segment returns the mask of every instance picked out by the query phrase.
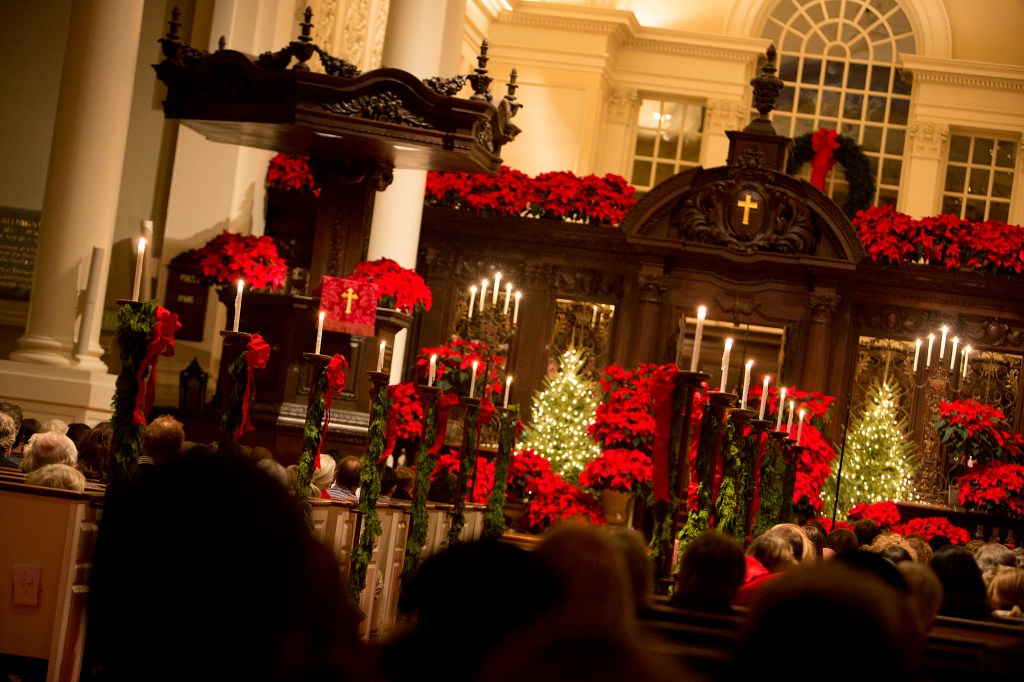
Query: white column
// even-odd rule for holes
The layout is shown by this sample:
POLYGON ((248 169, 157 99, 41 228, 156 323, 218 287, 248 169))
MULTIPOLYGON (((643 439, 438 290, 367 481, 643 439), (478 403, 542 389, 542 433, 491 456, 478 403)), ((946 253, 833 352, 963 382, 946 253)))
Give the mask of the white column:
POLYGON ((72 11, 44 197, 36 265, 25 333, 18 341, 19 350, 11 354, 11 360, 105 372, 108 368, 99 360, 102 350, 99 345, 100 316, 83 333, 88 335, 88 353, 77 359, 73 356, 80 268, 84 258, 87 267, 93 247, 101 247, 106 253, 99 283, 99 291, 105 291, 128 129, 136 58, 144 1, 74 0, 72 11))
MULTIPOLYGON (((441 2, 424 2, 420 0, 391 0, 381 66, 402 69, 422 78, 456 75, 458 52, 449 43, 459 46, 465 8, 465 0, 445 0, 441 2)), ((393 183, 375 198, 367 258, 371 260, 386 257, 407 268, 415 267, 420 232, 426 171, 395 169, 393 183)), ((407 332, 403 331, 396 336, 390 381, 399 382, 405 356, 407 332)))
POLYGON ((944 158, 949 138, 949 126, 943 123, 912 121, 907 129, 909 153, 904 156, 897 210, 918 217, 935 215, 940 212, 943 183, 944 158))

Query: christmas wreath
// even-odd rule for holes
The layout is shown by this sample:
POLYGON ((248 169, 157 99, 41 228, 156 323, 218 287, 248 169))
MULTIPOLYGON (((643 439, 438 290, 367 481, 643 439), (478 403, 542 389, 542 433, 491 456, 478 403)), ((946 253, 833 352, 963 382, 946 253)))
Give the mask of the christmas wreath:
POLYGON ((826 129, 822 129, 814 133, 808 133, 793 139, 793 146, 788 157, 786 173, 794 176, 807 162, 820 169, 822 181, 818 188, 823 189, 824 173, 837 163, 842 167, 849 187, 847 196, 842 208, 844 214, 852 220, 858 211, 869 208, 873 203, 875 191, 875 180, 870 161, 859 145, 850 138, 826 129))

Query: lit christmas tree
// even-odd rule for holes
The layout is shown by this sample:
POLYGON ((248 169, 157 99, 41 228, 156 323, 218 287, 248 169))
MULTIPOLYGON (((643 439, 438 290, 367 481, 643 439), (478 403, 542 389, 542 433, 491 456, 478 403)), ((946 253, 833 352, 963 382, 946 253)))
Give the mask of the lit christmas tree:
POLYGON ((561 474, 565 480, 575 483, 586 464, 600 455, 600 448, 587 433, 588 426, 594 421, 597 405, 589 384, 580 374, 585 364, 584 352, 571 348, 561 355, 560 371, 545 379, 545 388, 535 394, 532 411, 533 421, 525 431, 520 444, 520 448, 530 448, 550 461, 553 470, 561 474))
MULTIPOLYGON (((840 518, 855 504, 887 501, 911 501, 915 496, 911 482, 917 466, 915 444, 908 439, 908 419, 897 410, 899 391, 897 385, 887 376, 880 380, 875 378, 868 389, 867 404, 862 414, 853 420, 847 438, 837 510, 840 518)), ((833 473, 826 481, 822 492, 826 510, 830 513, 835 503, 837 458, 833 463, 833 473)))

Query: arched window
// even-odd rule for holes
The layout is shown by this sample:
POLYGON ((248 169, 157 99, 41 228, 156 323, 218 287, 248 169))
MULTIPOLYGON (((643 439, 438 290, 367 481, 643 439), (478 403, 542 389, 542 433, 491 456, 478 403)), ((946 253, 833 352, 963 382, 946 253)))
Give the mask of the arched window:
MULTIPOLYGON (((907 15, 895 0, 780 0, 768 16, 761 35, 776 44, 779 54, 779 75, 787 85, 779 96, 773 122, 779 134, 795 137, 824 128, 834 129, 857 142, 871 161, 876 175, 876 204, 895 204, 897 199, 910 103, 910 83, 903 80, 897 66, 898 54, 916 54, 915 38, 907 15)), ((827 191, 838 204, 845 198, 846 185, 837 168, 831 175, 827 191)))

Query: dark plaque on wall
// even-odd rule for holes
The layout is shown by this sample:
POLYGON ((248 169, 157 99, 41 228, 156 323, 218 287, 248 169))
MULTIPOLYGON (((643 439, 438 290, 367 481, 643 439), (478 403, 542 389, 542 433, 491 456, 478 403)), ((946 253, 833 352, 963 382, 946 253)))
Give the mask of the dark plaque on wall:
POLYGON ((177 314, 182 328, 175 333, 176 338, 189 341, 202 341, 209 290, 209 286, 203 283, 201 278, 192 268, 192 251, 186 251, 174 258, 168 265, 168 280, 164 304, 167 309, 177 314))
POLYGON ((0 207, 0 297, 9 299, 28 300, 31 287, 38 240, 41 211, 6 207, 0 207))

